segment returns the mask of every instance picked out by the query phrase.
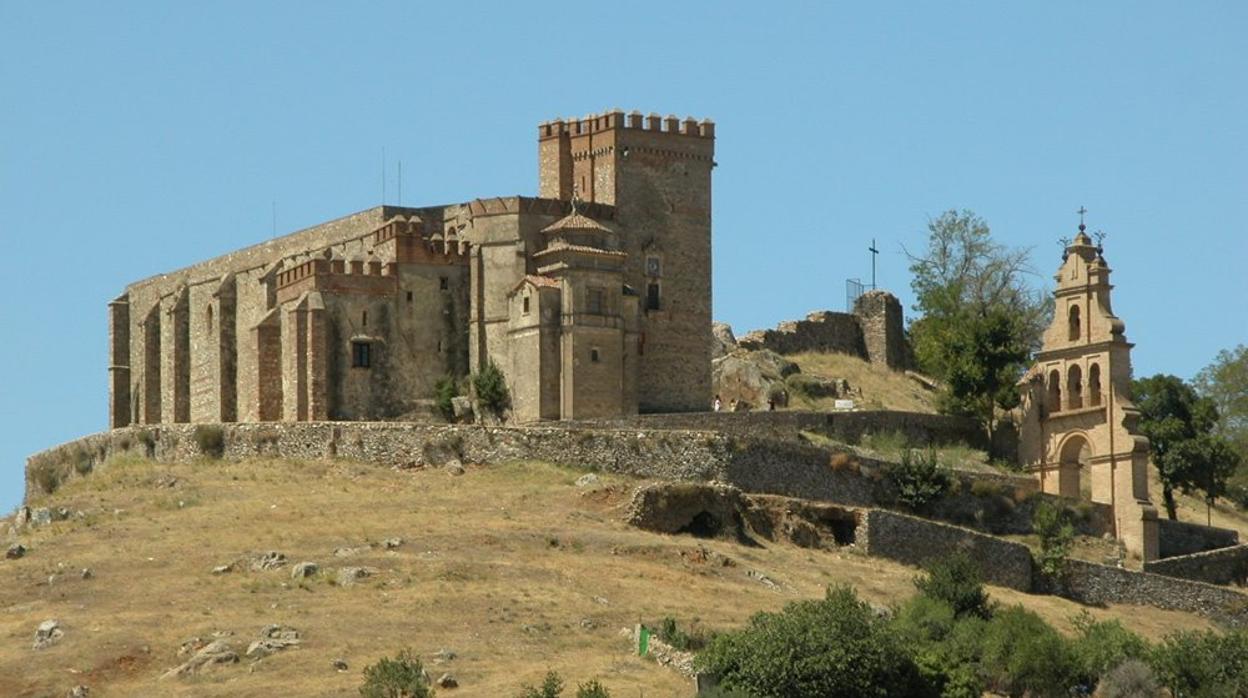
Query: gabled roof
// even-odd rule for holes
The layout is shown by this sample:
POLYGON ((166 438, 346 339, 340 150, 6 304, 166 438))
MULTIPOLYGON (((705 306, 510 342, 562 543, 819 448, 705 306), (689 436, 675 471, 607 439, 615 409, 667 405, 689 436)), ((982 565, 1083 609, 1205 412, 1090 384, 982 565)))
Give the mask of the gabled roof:
POLYGON ((574 209, 571 214, 555 222, 543 229, 541 233, 554 233, 572 231, 611 233, 612 231, 596 221, 582 214, 574 209))
POLYGON ((538 288, 549 288, 560 289, 560 284, 556 279, 542 275, 526 275, 508 292, 508 296, 514 295, 519 289, 528 284, 538 288))
POLYGON ((621 251, 609 250, 601 248, 582 245, 575 245, 560 241, 556 241, 545 248, 532 254, 534 258, 561 251, 569 251, 609 257, 627 257, 627 253, 621 251))

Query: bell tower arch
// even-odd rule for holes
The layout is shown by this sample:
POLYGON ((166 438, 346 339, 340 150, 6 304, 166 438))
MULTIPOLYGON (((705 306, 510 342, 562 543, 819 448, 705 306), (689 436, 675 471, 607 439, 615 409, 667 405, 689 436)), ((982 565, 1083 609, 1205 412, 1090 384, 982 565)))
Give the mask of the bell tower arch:
POLYGON ((1054 317, 1033 365, 1023 377, 1019 455, 1021 464, 1039 480, 1043 492, 1070 497, 1085 497, 1113 508, 1114 533, 1130 552, 1146 561, 1158 558, 1157 511, 1150 501, 1147 482, 1149 441, 1136 430, 1140 414, 1130 399, 1130 344, 1125 338, 1125 323, 1112 313, 1110 273, 1101 244, 1094 244, 1081 220, 1077 235, 1065 246, 1056 279, 1054 317))

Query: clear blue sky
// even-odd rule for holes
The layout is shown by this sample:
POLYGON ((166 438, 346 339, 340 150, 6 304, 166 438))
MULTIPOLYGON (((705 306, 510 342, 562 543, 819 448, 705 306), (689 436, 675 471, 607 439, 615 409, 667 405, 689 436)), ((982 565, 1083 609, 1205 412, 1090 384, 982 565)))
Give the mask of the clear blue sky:
POLYGON ((394 162, 403 159, 403 203, 440 203, 536 191, 536 123, 616 107, 716 120, 714 314, 742 332, 822 308, 843 309, 846 277, 870 277, 869 241, 879 241, 879 282, 911 303, 903 247, 921 247, 927 219, 949 208, 972 208, 1010 245, 1034 247, 1038 283, 1047 283, 1059 260, 1058 238, 1073 234, 1080 204, 1089 207, 1089 227, 1107 232, 1106 257, 1115 271, 1115 310, 1126 322, 1138 376, 1165 371, 1189 378, 1220 350, 1248 340, 1248 3, 1228 2, 1059 2, 1036 4, 988 2, 850 3, 617 2, 611 3, 88 3, 0 2, 0 231, 6 263, 0 286, 0 511, 18 504, 26 454, 106 426, 106 302, 131 282, 270 237, 274 202, 279 233, 379 204, 382 148, 390 162, 389 203, 397 203, 394 162))

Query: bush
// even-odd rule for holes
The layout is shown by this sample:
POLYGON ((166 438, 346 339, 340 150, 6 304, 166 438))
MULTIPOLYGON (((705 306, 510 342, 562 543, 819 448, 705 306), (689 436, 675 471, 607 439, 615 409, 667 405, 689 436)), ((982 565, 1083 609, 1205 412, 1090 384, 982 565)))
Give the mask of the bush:
POLYGON ((1142 660, 1148 656, 1149 647, 1147 642, 1122 626, 1118 619, 1098 622, 1084 610, 1072 620, 1076 633, 1072 646, 1081 672, 1087 684, 1095 684, 1098 678, 1106 675, 1113 669, 1122 665, 1129 660, 1142 660))
POLYGON ((610 692, 595 679, 583 684, 579 684, 577 689, 576 698, 610 698, 610 692))
POLYGON ((893 487, 896 499, 902 505, 911 511, 922 512, 946 495, 952 487, 952 479, 947 470, 940 465, 934 450, 929 450, 924 454, 907 448, 901 455, 900 462, 889 467, 886 472, 886 478, 893 487))
POLYGON ((203 455, 211 458, 218 459, 224 455, 224 431, 220 426, 210 425, 199 425, 194 432, 194 439, 198 448, 203 455))
POLYGON ((472 376, 472 384, 478 403, 496 416, 500 416, 510 403, 510 397, 503 373, 491 359, 482 370, 472 376))
POLYGON ((1040 538, 1040 551, 1037 561, 1039 568, 1046 574, 1053 577, 1060 577, 1064 571, 1066 558, 1069 554, 1074 535, 1074 528, 1067 510, 1048 501, 1041 501, 1034 511, 1032 523, 1033 530, 1040 538))
POLYGON ((384 658, 364 669, 364 682, 359 690, 362 698, 432 698, 435 694, 434 690, 427 685, 420 660, 412 656, 410 650, 403 650, 394 659, 384 658))
POLYGON ((922 684, 916 665, 884 622, 848 588, 829 589, 825 600, 791 602, 779 613, 757 613, 742 631, 717 635, 695 661, 699 669, 719 675, 724 689, 741 690, 763 697, 794 696, 848 697, 922 694, 922 684))
POLYGON ((953 611, 955 616, 975 616, 987 619, 991 614, 991 608, 988 596, 983 587, 981 574, 977 563, 966 554, 959 552, 937 561, 929 566, 926 574, 916 578, 915 584, 922 595, 946 603, 953 611))
POLYGON ((1067 696, 1079 680, 1079 671, 1073 652, 1065 639, 1036 614, 1018 605, 998 611, 985 627, 982 642, 983 651, 981 666, 991 688, 1011 695, 1054 696, 1067 696))
POLYGON ((1171 691, 1172 695, 1187 698, 1207 698, 1248 695, 1248 633, 1237 631, 1221 635, 1211 631, 1202 632, 1186 631, 1169 635, 1153 651, 1150 663, 1161 683, 1171 691))
POLYGON ((156 441, 154 434, 149 429, 141 429, 137 435, 137 439, 144 447, 145 453, 148 457, 152 457, 155 451, 156 441))
POLYGON ((518 698, 560 698, 564 687, 564 682, 557 672, 552 671, 548 671, 539 687, 535 687, 527 685, 523 686, 518 698))
POLYGON ((1128 659, 1102 676, 1098 684, 1096 695, 1100 698, 1133 698, 1157 696, 1160 694, 1160 686, 1151 668, 1144 662, 1138 659, 1128 659))
POLYGON ((441 378, 435 383, 435 406, 439 413, 448 421, 452 421, 455 418, 452 400, 459 395, 459 391, 457 383, 454 377, 449 375, 441 378))
POLYGON ((38 485, 39 489, 46 494, 51 494, 57 490, 67 475, 61 462, 50 459, 41 459, 30 466, 29 473, 34 482, 38 485))

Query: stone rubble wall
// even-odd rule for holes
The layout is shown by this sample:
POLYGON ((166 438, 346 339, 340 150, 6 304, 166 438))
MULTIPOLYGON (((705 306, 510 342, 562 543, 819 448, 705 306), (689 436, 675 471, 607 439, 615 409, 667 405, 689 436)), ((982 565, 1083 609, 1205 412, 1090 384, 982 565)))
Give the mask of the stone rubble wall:
POLYGON ((873 509, 866 515, 865 532, 860 529, 857 540, 863 543, 866 551, 870 555, 920 567, 958 552, 965 553, 980 564, 981 572, 986 583, 1026 592, 1032 590, 1033 566, 1030 550, 1024 545, 959 527, 885 510, 873 509))
POLYGON ((1179 556, 1185 556, 1212 550, 1238 545, 1239 541, 1238 531, 1208 526, 1194 523, 1175 521, 1167 519, 1158 519, 1159 557, 1163 559, 1179 556))
POLYGON ((1229 547, 1187 555, 1172 557, 1145 563, 1144 567, 1145 571, 1162 575, 1224 585, 1234 584, 1243 585, 1248 579, 1248 545, 1236 545, 1229 547))
POLYGON ((1192 613, 1235 628, 1248 628, 1248 595, 1230 588, 1201 582, 1107 566, 1080 560, 1068 560, 1065 576, 1059 588, 1054 589, 1046 582, 1037 583, 1035 591, 1055 593, 1066 598, 1088 605, 1119 604, 1144 605, 1163 609, 1192 613))
POLYGON ((737 340, 741 348, 752 350, 768 349, 781 354, 792 354, 806 352, 844 353, 866 359, 868 356, 859 317, 855 314, 826 311, 810 313, 805 320, 784 321, 774 329, 752 331, 737 340))

